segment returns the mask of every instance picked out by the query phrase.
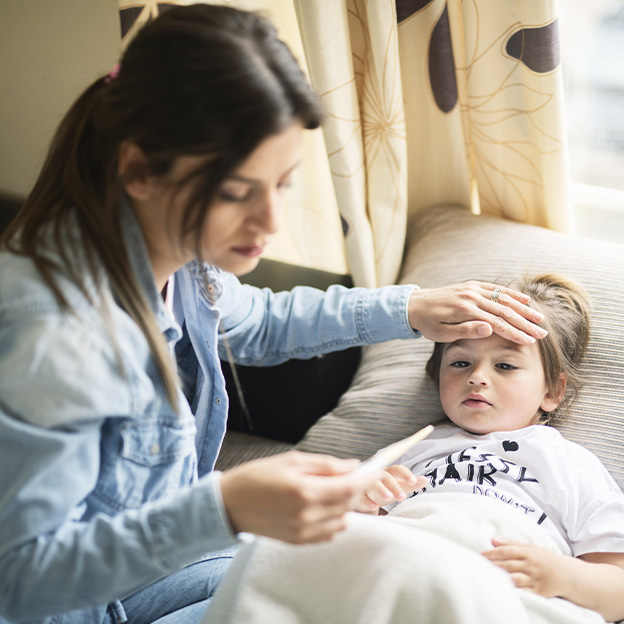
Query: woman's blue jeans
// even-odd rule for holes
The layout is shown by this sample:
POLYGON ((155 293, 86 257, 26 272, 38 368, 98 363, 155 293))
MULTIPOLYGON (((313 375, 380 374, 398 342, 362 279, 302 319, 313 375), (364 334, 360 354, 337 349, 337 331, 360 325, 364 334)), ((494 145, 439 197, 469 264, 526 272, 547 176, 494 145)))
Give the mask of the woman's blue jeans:
POLYGON ((160 580, 129 596, 121 601, 122 609, 117 610, 109 606, 102 624, 120 624, 126 622, 130 624, 198 624, 206 611, 210 600, 236 552, 237 546, 223 551, 212 553, 202 560, 180 570, 160 580))

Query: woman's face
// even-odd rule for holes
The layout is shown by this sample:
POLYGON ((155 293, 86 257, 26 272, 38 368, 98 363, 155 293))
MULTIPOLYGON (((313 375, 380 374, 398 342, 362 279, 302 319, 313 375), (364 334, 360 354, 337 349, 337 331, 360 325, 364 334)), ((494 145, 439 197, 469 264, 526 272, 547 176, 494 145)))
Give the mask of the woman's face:
MULTIPOLYGON (((248 273, 256 267, 267 244, 279 227, 284 200, 293 172, 301 158, 302 125, 296 122, 280 133, 266 138, 221 186, 207 212, 199 239, 202 260, 237 275, 248 273)), ((182 220, 194 182, 184 183, 188 176, 206 163, 206 156, 179 156, 169 173, 163 177, 128 183, 126 187, 142 227, 157 285, 161 289, 171 274, 196 256, 197 231, 190 232, 182 240, 182 220)), ((131 145, 128 151, 127 161, 141 157, 139 149, 131 145)))
MULTIPOLYGON (((295 123, 279 134, 271 136, 264 140, 234 172, 223 182, 207 212, 200 238, 202 260, 237 275, 248 273, 256 267, 267 244, 279 227, 284 200, 293 172, 301 159, 301 124, 295 123)), ((174 166, 168 177, 173 186, 207 161, 205 156, 181 156, 176 159, 174 166)), ((181 187, 170 200, 170 222, 173 228, 178 229, 191 188, 181 187)), ((182 243, 184 262, 196 256, 196 232, 191 232, 182 243)))
POLYGON ((201 244, 203 260, 237 275, 248 273, 256 267, 267 244, 279 228, 285 198, 293 172, 301 158, 301 144, 302 126, 297 122, 279 134, 269 137, 262 142, 230 177, 225 180, 207 214, 202 231, 201 244))

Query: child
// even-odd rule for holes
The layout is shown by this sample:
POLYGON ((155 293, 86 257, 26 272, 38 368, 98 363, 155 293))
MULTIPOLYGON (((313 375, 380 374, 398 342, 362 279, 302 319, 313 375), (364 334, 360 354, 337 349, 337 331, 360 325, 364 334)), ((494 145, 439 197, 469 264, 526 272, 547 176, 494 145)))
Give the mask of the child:
POLYGON ((426 370, 439 388, 442 407, 451 422, 437 427, 431 436, 414 447, 387 471, 385 485, 368 494, 371 500, 383 505, 406 481, 402 467, 427 478, 427 485, 412 496, 424 496, 444 492, 462 492, 495 498, 513 507, 549 532, 564 554, 559 554, 531 545, 493 540, 494 548, 482 554, 510 574, 515 585, 547 597, 557 596, 598 612, 609 621, 624 619, 624 495, 594 454, 567 440, 547 424, 575 398, 581 381, 579 368, 589 337, 589 299, 580 286, 558 275, 543 275, 519 282, 515 287, 531 296, 531 305, 544 314, 548 336, 535 344, 521 346, 494 335, 482 340, 459 340, 448 344, 436 343, 426 370))

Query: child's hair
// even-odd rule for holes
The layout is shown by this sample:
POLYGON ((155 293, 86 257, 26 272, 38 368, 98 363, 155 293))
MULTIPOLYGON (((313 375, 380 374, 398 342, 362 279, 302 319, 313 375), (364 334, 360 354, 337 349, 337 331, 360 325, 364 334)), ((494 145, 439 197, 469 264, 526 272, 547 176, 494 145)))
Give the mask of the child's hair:
POLYGON ((36 183, 19 214, 0 239, 0 245, 31 258, 63 307, 70 308, 54 276, 58 263, 51 260, 45 246, 53 242, 63 270, 89 297, 82 266, 71 261, 79 251, 93 280, 101 284, 101 264, 117 300, 144 331, 171 400, 177 397, 177 378, 170 354, 134 275, 122 242, 121 209, 124 183, 147 176, 167 175, 179 155, 207 155, 206 163, 179 184, 194 184, 184 212, 182 236, 194 233, 197 256, 200 260, 200 239, 207 212, 222 183, 264 139, 278 133, 297 120, 307 129, 319 127, 322 115, 320 104, 290 50, 278 39, 272 23, 257 14, 222 6, 198 4, 171 8, 143 27, 129 44, 121 60, 118 73, 102 76, 86 89, 62 120, 36 183), (118 179, 118 152, 123 141, 135 142, 146 156, 146 166, 126 173, 126 180, 118 179), (63 235, 70 219, 78 225, 79 239, 63 235))
MULTIPOLYGON (((528 276, 504 285, 531 296, 530 306, 545 315, 542 325, 549 333, 546 337, 537 341, 544 372, 547 389, 554 397, 559 394, 561 373, 568 379, 564 398, 556 410, 549 414, 543 413, 540 422, 547 422, 568 409, 578 395, 582 384, 582 379, 579 368, 587 347, 590 331, 590 299, 584 288, 579 284, 568 278, 555 274, 544 274, 533 277, 528 276)), ((435 343, 432 354, 426 365, 426 371, 439 388, 440 368, 445 343, 435 343)))

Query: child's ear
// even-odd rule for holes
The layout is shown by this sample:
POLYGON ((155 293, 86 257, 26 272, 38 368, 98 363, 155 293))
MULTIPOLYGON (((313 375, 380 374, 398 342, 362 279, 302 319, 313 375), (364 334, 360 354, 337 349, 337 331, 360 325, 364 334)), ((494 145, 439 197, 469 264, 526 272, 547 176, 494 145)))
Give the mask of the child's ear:
POLYGON ((540 406, 541 410, 545 412, 551 412, 556 409, 563 399, 567 384, 567 377, 562 373, 559 379, 559 383, 555 394, 549 391, 546 393, 540 406))
POLYGON ((123 141, 119 147, 118 168, 118 172, 124 188, 129 196, 133 199, 138 200, 144 200, 149 198, 152 190, 152 181, 150 177, 147 173, 147 157, 141 148, 135 143, 131 141, 123 141))

